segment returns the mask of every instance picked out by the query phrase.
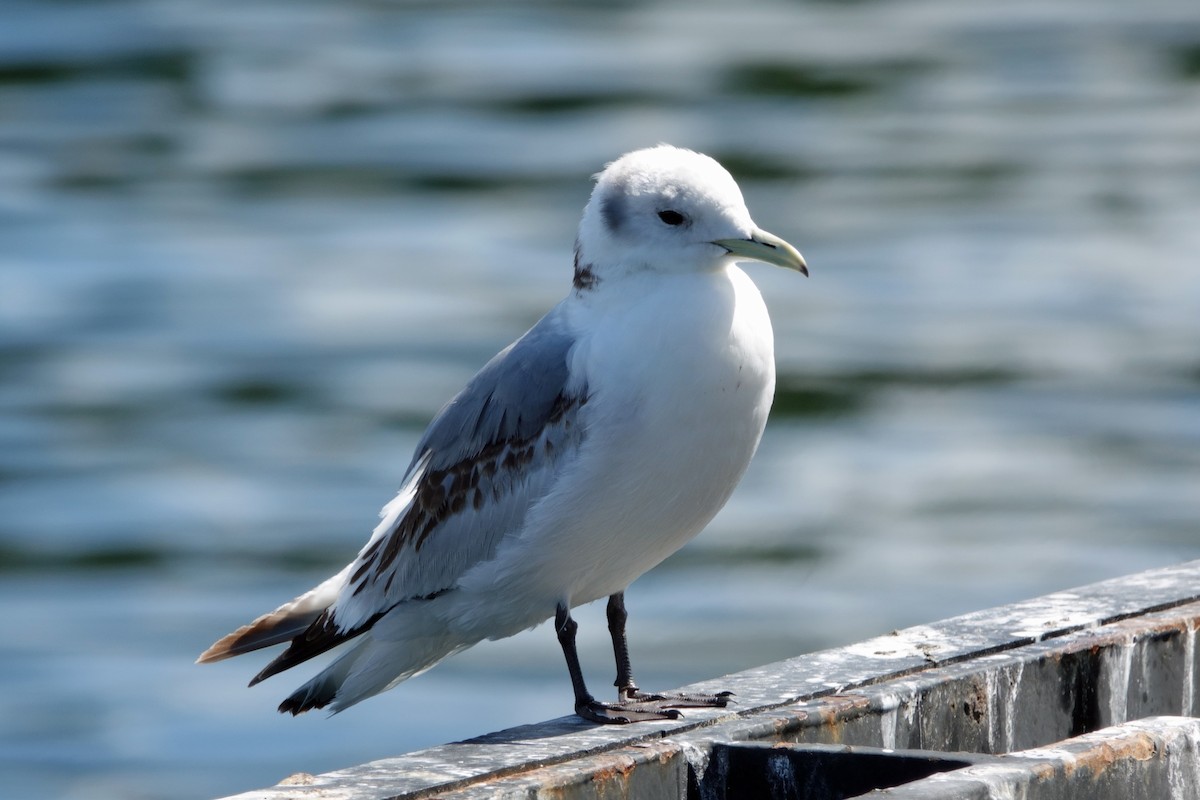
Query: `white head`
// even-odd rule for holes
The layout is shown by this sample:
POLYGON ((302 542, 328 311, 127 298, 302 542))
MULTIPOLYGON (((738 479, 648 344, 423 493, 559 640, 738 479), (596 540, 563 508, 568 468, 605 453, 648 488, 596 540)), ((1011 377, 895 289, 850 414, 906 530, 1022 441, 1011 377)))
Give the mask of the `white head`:
POLYGON ((751 219, 740 190, 730 173, 709 156, 667 145, 627 153, 607 166, 597 177, 597 184, 583 213, 576 245, 576 286, 591 279, 642 271, 689 272, 716 270, 737 259, 758 260, 808 273, 803 259, 797 250, 782 239, 759 229, 751 219))

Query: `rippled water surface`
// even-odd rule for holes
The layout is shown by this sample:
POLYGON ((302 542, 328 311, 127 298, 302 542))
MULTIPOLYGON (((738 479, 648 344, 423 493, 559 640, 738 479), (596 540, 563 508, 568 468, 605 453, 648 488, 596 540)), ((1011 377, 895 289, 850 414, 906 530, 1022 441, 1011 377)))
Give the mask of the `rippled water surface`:
MULTIPOLYGON (((11 2, 0 25, 0 607, 9 626, 0 648, 0 768, 10 798, 208 798, 568 712, 571 690, 548 628, 477 648, 384 696, 336 717, 281 718, 273 708, 311 669, 244 688, 265 660, 257 655, 201 669, 191 661, 211 640, 338 569, 362 544, 429 417, 479 366, 566 293, 575 225, 595 172, 620 152, 665 140, 714 154, 738 176, 757 223, 801 246, 813 278, 750 265, 774 318, 781 385, 763 447, 738 493, 704 535, 630 589, 631 638, 642 684, 668 687, 905 626, 1200 555, 1200 8, 1191 0, 959 3, 948 0, 791 3, 552 3, 11 2)), ((581 612, 584 660, 597 689, 611 680, 602 609, 581 612)))

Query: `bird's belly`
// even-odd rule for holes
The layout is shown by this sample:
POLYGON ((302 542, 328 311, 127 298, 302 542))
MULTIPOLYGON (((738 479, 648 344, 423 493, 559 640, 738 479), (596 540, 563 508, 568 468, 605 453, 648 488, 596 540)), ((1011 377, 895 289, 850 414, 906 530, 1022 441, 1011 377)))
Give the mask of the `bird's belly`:
POLYGON ((724 319, 725 306, 714 309, 693 301, 693 313, 655 321, 651 333, 632 336, 605 349, 606 367, 597 371, 611 380, 597 383, 590 397, 587 470, 594 476, 580 484, 569 504, 569 521, 559 536, 562 546, 551 548, 557 573, 571 578, 564 588, 573 603, 586 602, 620 590, 692 539, 721 509, 740 480, 761 439, 774 391, 775 375, 770 321, 759 293, 746 276, 736 269, 732 276, 733 300, 724 319))
POLYGON ((557 604, 579 605, 619 591, 693 538, 724 505, 749 464, 763 432, 774 391, 773 343, 765 307, 754 285, 743 274, 744 283, 723 324, 712 325, 712 311, 693 302, 694 313, 665 321, 670 324, 647 331, 646 324, 634 319, 622 335, 601 343, 590 367, 583 442, 577 458, 563 470, 551 492, 530 510, 521 533, 505 542, 493 561, 481 565, 462 581, 464 607, 457 622, 497 639, 551 617, 557 604))
POLYGON ((725 380, 708 387, 692 386, 695 391, 665 394, 642 407, 618 435, 605 444, 602 460, 610 464, 617 479, 578 504, 580 530, 573 536, 578 551, 563 566, 575 576, 570 591, 573 602, 582 603, 620 590, 691 540, 725 504, 752 458, 762 434, 774 385, 761 374, 738 378, 732 369, 725 380))

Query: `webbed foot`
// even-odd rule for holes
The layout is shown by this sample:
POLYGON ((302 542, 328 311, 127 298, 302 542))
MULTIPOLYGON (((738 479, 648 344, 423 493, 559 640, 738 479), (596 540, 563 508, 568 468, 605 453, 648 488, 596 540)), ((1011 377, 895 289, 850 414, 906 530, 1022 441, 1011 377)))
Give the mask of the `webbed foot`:
POLYGON ((679 711, 652 701, 625 700, 615 703, 604 703, 593 699, 587 702, 579 703, 575 707, 576 714, 585 719, 599 724, 627 724, 635 722, 679 719, 683 714, 679 711))

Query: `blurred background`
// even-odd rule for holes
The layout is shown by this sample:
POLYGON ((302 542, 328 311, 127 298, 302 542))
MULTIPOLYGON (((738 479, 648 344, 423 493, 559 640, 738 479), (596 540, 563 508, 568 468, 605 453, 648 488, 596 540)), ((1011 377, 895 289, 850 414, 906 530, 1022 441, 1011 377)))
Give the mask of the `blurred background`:
MULTIPOLYGON (((9 629, 0 646, 0 769, 7 798, 209 798, 570 712, 570 685, 550 628, 479 647, 340 717, 281 718, 274 705, 316 669, 304 667, 247 690, 265 654, 200 668, 191 662, 212 640, 339 569, 364 542, 429 417, 479 367, 568 291, 574 230, 596 171, 624 151, 664 141, 714 154, 738 177, 756 221, 805 252, 813 278, 750 264, 775 321, 780 382, 771 424, 745 483, 705 534, 630 589, 632 649, 641 684, 662 689, 908 626, 1200 555, 1200 7, 1192 0, 1039 0, 986 4, 936 0, 522 3, 269 0, 7 0, 0 29, 0 609, 9 629)), ((580 612, 583 660, 594 687, 608 687, 613 669, 601 606, 580 612)))

